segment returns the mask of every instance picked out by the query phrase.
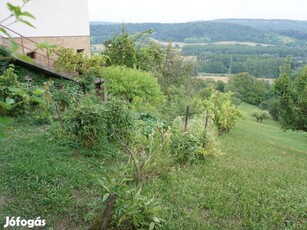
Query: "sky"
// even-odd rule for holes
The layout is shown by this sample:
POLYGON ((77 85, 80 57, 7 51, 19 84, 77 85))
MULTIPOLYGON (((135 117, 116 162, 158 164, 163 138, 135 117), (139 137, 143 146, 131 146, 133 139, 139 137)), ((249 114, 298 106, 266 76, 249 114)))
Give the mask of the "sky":
POLYGON ((88 0, 90 21, 124 22, 126 23, 135 22, 161 22, 165 23, 186 22, 200 20, 209 20, 225 18, 245 18, 282 19, 307 20, 307 0, 184 0, 186 1, 172 0, 110 0, 106 1, 100 0, 88 0))

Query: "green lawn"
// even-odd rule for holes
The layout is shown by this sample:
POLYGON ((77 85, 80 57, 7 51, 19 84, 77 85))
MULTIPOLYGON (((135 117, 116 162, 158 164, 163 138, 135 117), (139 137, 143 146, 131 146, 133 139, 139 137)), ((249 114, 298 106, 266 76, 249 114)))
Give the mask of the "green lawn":
MULTIPOLYGON (((207 159, 203 162, 195 165, 172 168, 167 176, 148 181, 144 186, 144 190, 150 190, 156 193, 168 209, 165 218, 169 221, 165 229, 300 229, 307 229, 307 134, 289 131, 284 132, 271 120, 258 123, 249 114, 255 107, 243 104, 241 108, 246 114, 246 119, 239 122, 236 128, 221 137, 221 145, 225 155, 219 157, 207 159)), ((102 190, 96 179, 105 175, 111 167, 116 167, 115 163, 117 159, 109 148, 99 151, 78 151, 50 140, 50 135, 46 134, 47 127, 35 127, 16 124, 8 131, 8 138, 0 143, 0 227, 4 224, 5 216, 20 216, 26 219, 34 219, 39 216, 46 219, 49 229, 85 229, 89 224, 87 220, 93 204, 101 195, 102 190)))

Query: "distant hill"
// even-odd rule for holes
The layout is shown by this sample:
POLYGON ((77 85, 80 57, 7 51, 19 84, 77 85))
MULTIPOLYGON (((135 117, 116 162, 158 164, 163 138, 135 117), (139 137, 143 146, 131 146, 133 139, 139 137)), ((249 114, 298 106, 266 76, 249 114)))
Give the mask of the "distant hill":
POLYGON ((276 31, 278 32, 288 30, 295 30, 303 32, 307 32, 307 21, 290 20, 280 19, 268 19, 270 20, 264 19, 220 19, 214 21, 218 22, 231 23, 243 25, 248 26, 266 31, 276 31))
MULTIPOLYGON (((185 40, 196 39, 194 40, 205 38, 210 42, 229 41, 251 42, 264 43, 274 43, 271 35, 267 35, 267 33, 248 26, 230 23, 210 21, 203 21, 201 22, 177 23, 131 23, 125 24, 126 30, 130 33, 138 33, 150 29, 154 30, 153 38, 162 41, 185 42, 185 40)), ((120 33, 123 24, 91 24, 90 26, 93 43, 100 43, 110 38, 114 35, 120 33)))
POLYGON ((214 21, 220 22, 237 24, 247 26, 264 31, 271 33, 276 33, 280 35, 291 37, 300 40, 307 40, 307 21, 290 20, 280 19, 273 19, 269 20, 259 19, 220 19, 214 21))
MULTIPOLYGON (((126 30, 130 33, 136 33, 151 29, 155 31, 152 37, 161 41, 166 41, 196 43, 203 42, 207 43, 216 42, 227 41, 250 42, 272 44, 278 45, 294 41, 292 39, 307 40, 307 22, 303 21, 277 20, 240 19, 219 19, 221 20, 207 21, 200 21, 184 23, 131 23, 125 24, 126 30)), ((92 41, 95 45, 101 43, 115 35, 121 32, 122 23, 98 22, 91 22, 90 26, 91 30, 92 41)))

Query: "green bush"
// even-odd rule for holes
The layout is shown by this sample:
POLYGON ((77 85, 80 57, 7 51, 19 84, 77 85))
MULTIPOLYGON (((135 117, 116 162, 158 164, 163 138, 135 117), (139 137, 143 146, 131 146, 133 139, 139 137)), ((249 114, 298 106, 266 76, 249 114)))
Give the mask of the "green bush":
POLYGON ((52 83, 51 90, 51 95, 54 102, 58 103, 59 107, 61 111, 66 111, 70 105, 71 105, 78 102, 79 98, 81 98, 83 95, 82 91, 79 85, 75 84, 67 84, 65 87, 64 85, 59 87, 53 84, 52 83))
POLYGON ((126 141, 131 141, 132 135, 134 128, 134 118, 132 113, 127 102, 114 99, 105 103, 106 106, 108 119, 107 120, 107 132, 109 136, 109 137, 113 139, 113 135, 112 137, 113 132, 117 132, 115 133, 120 136, 120 138, 126 141))
POLYGON ((84 147, 91 148, 98 144, 102 138, 107 138, 107 110, 103 104, 97 100, 97 98, 89 96, 85 96, 77 103, 74 106, 70 107, 64 119, 64 124, 65 130, 70 136, 84 147))
POLYGON ((147 113, 139 113, 137 117, 136 124, 136 128, 134 133, 133 144, 133 148, 138 152, 137 157, 139 164, 140 173, 142 177, 142 181, 146 180, 152 177, 165 175, 169 170, 172 163, 172 159, 169 153, 170 136, 170 129, 164 122, 157 118, 147 113))
POLYGON ((237 120, 243 117, 242 113, 233 105, 231 99, 232 93, 221 93, 217 91, 211 95, 211 96, 208 102, 208 105, 210 113, 214 126, 218 129, 220 133, 225 132, 229 132, 231 128, 232 128, 236 125, 237 120))
POLYGON ((11 60, 9 58, 11 55, 8 49, 4 46, 0 45, 0 58, 1 56, 0 63, 0 75, 2 75, 5 70, 6 70, 11 60))
POLYGON ((18 115, 28 113, 37 109, 40 109, 41 105, 45 104, 44 96, 45 90, 41 88, 30 85, 20 83, 17 79, 17 75, 14 73, 14 69, 12 66, 5 70, 2 76, 0 76, 0 114, 9 115, 18 115))
MULTIPOLYGON (((101 213, 101 208, 106 208, 108 201, 111 196, 115 196, 115 201, 113 206, 109 223, 110 229, 124 229, 128 230, 141 229, 163 229, 164 220, 160 217, 164 210, 159 201, 153 195, 143 195, 140 187, 132 187, 128 184, 133 180, 127 173, 130 174, 130 169, 126 167, 120 170, 120 176, 114 177, 103 178, 99 180, 104 192, 102 198, 94 205, 95 209, 91 212, 98 213, 97 212, 101 213)), ((103 216, 98 214, 92 224, 91 229, 101 229, 103 216)), ((89 216, 94 215, 90 213, 89 216)))
POLYGON ((217 137, 214 127, 208 127, 205 131, 205 115, 199 115, 189 120, 188 125, 187 132, 184 133, 183 126, 183 121, 182 117, 175 118, 172 128, 171 140, 170 149, 171 154, 174 155, 179 163, 192 163, 198 159, 202 159, 207 156, 216 156, 221 154, 217 137))
POLYGON ((270 118, 271 117, 269 113, 270 112, 268 112, 264 110, 256 110, 258 111, 253 111, 255 112, 251 113, 251 116, 255 117, 257 121, 258 122, 262 122, 262 121, 270 118))
POLYGON ((112 95, 133 104, 145 103, 149 103, 151 105, 157 105, 163 100, 163 96, 159 86, 157 82, 157 79, 152 76, 152 74, 142 71, 125 67, 119 66, 112 66, 106 68, 102 71, 102 75, 106 82, 108 92, 112 95))

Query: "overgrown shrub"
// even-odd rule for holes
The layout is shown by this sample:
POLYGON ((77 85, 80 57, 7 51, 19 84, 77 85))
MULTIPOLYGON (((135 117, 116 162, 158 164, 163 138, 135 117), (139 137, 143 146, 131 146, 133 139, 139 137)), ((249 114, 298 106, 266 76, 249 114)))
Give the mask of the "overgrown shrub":
POLYGON ((41 88, 32 86, 33 85, 20 83, 17 79, 17 75, 14 73, 14 69, 12 66, 5 70, 2 76, 0 76, 0 114, 9 115, 18 115, 32 112, 39 108, 43 104, 45 103, 44 96, 45 90, 41 88))
POLYGON ((207 156, 213 156, 220 155, 221 153, 218 140, 216 136, 215 129, 211 123, 205 130, 205 115, 201 115, 193 118, 189 120, 188 125, 187 132, 184 132, 183 127, 184 123, 182 117, 179 117, 173 121, 172 130, 170 150, 171 154, 175 156, 177 160, 181 163, 192 163, 198 159, 202 159, 207 156))
MULTIPOLYGON (((159 201, 154 196, 149 194, 143 196, 141 187, 130 187, 130 181, 133 180, 129 175, 129 168, 125 167, 120 170, 119 177, 109 177, 99 180, 104 192, 102 197, 95 205, 98 209, 99 213, 101 213, 101 207, 106 208, 110 197, 113 197, 114 204, 111 209, 111 214, 108 220, 108 225, 110 229, 125 229, 129 230, 140 229, 163 229, 163 223, 165 222, 161 217, 164 210, 159 201), (100 205, 102 201, 103 205, 100 205)), ((98 213, 90 228, 92 230, 101 229, 102 223, 105 217, 98 213)), ((96 213, 97 213, 97 210, 92 210, 96 213)), ((89 216, 93 215, 91 212, 89 216)))
POLYGON ((267 109, 274 120, 278 121, 279 120, 280 110, 280 103, 279 99, 275 98, 271 98, 268 102, 268 107, 267 109))
POLYGON ((253 112, 252 111, 251 116, 252 116, 256 118, 257 122, 262 122, 262 121, 270 118, 271 117, 269 113, 270 112, 268 112, 264 110, 257 110, 253 112))
POLYGON ((114 139, 113 133, 114 131, 118 135, 124 140, 129 142, 131 140, 134 128, 134 118, 132 113, 127 102, 119 100, 114 99, 105 103, 108 118, 107 119, 107 131, 109 138, 114 139))
POLYGON ((80 98, 84 95, 83 94, 79 85, 75 84, 68 84, 60 86, 56 86, 54 83, 51 88, 53 88, 51 90, 52 98, 54 102, 58 103, 59 107, 61 111, 66 111, 69 107, 78 102, 79 98, 80 98))
POLYGON ((64 126, 67 133, 74 139, 84 147, 88 148, 92 148, 100 142, 101 138, 107 138, 107 110, 103 104, 99 102, 97 98, 89 96, 84 97, 77 103, 74 106, 70 107, 64 119, 64 126))
POLYGON ((140 173, 143 181, 153 176, 163 176, 168 172, 171 165, 172 161, 169 151, 170 137, 171 136, 169 127, 165 125, 165 123, 158 118, 154 117, 147 113, 139 113, 137 117, 136 124, 136 128, 134 134, 133 147, 137 153, 137 157, 139 164, 140 173))
POLYGON ((0 74, 1 76, 6 69, 7 69, 10 62, 10 59, 11 55, 8 49, 4 46, 0 45, 0 58, 1 56, 0 61, 0 74))
POLYGON ((220 133, 225 132, 229 132, 231 128, 232 128, 236 125, 237 120, 243 117, 243 114, 232 104, 231 97, 232 93, 221 93, 216 91, 212 94, 208 103, 210 113, 213 123, 220 133))

